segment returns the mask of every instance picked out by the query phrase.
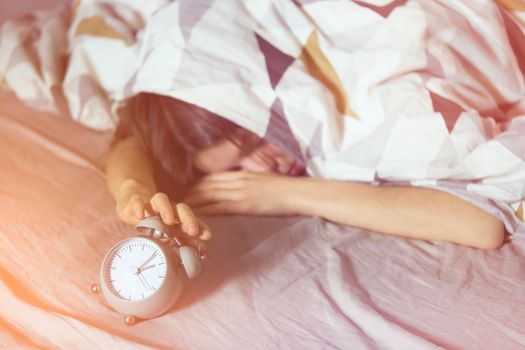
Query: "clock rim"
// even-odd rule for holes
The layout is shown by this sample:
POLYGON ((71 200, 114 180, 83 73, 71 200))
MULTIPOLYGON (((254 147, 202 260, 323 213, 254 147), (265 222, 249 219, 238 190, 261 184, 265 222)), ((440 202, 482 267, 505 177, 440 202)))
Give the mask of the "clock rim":
POLYGON ((163 246, 153 239, 148 237, 131 237, 123 240, 115 244, 106 255, 101 264, 99 275, 99 281, 102 294, 106 302, 114 309, 124 315, 132 315, 144 319, 154 318, 168 311, 173 305, 181 294, 184 281, 182 277, 182 272, 175 253, 170 249, 163 246), (158 246, 164 254, 166 259, 166 276, 163 282, 155 292, 146 298, 138 301, 129 301, 116 296, 109 288, 106 283, 104 276, 107 261, 114 249, 129 240, 143 240, 147 240, 158 246))
POLYGON ((104 277, 104 282, 106 286, 112 295, 121 300, 130 303, 134 303, 143 301, 149 298, 154 296, 162 287, 166 281, 168 270, 168 261, 169 257, 166 253, 162 246, 158 244, 155 240, 147 237, 131 237, 123 240, 114 245, 107 254, 102 264, 103 274, 103 278, 105 275, 105 271, 109 268, 110 258, 114 255, 113 253, 120 247, 131 241, 140 240, 144 240, 149 242, 156 246, 158 250, 162 253, 166 262, 165 270, 166 276, 162 281, 159 288, 145 298, 138 300, 133 301, 122 298, 115 294, 109 284, 104 277))

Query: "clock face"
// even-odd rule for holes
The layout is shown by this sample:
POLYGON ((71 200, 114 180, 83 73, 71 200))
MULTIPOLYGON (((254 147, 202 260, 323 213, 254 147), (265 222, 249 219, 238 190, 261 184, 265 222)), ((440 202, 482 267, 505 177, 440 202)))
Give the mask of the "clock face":
POLYGON ((166 263, 166 256, 157 244, 150 240, 142 238, 133 238, 125 241, 115 247, 109 255, 106 261, 104 275, 105 282, 112 294, 123 300, 134 302, 144 300, 156 292, 162 285, 166 277, 167 268, 166 263))

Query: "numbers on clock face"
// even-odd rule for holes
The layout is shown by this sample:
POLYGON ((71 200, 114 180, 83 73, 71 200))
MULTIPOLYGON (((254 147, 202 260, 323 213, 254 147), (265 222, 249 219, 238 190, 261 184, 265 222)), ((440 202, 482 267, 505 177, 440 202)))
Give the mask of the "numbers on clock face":
POLYGON ((128 240, 117 246, 109 256, 106 264, 106 268, 104 274, 105 281, 111 292, 118 297, 124 300, 133 302, 142 300, 147 298, 153 294, 160 288, 164 281, 166 276, 166 258, 160 247, 150 240, 139 238, 128 240))

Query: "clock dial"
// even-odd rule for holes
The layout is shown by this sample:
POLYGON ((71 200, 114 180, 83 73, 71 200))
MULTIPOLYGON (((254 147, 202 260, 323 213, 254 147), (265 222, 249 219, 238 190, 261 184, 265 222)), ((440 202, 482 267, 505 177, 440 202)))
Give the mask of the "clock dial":
POLYGON ((132 302, 140 301, 147 298, 156 292, 162 285, 166 277, 166 257, 160 247, 153 242, 147 239, 136 238, 128 240, 117 246, 109 256, 106 266, 104 277, 109 288, 112 293, 121 299, 132 302))

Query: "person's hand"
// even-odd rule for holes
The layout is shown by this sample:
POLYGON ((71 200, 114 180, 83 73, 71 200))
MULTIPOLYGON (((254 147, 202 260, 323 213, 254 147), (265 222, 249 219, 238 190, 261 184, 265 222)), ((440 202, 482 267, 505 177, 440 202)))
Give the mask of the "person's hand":
POLYGON ((240 214, 257 215, 276 215, 281 216, 297 214, 292 197, 297 194, 297 185, 301 179, 270 173, 257 173, 241 171, 211 173, 204 177, 188 190, 183 201, 194 208, 199 214, 208 215, 240 214))
POLYGON ((117 214, 121 220, 131 225, 135 225, 146 216, 159 215, 167 226, 181 223, 181 230, 188 235, 203 240, 209 240, 212 235, 209 227, 196 216, 188 205, 184 203, 173 204, 165 193, 160 192, 154 193, 134 180, 129 179, 124 181, 120 186, 116 205, 117 214))

